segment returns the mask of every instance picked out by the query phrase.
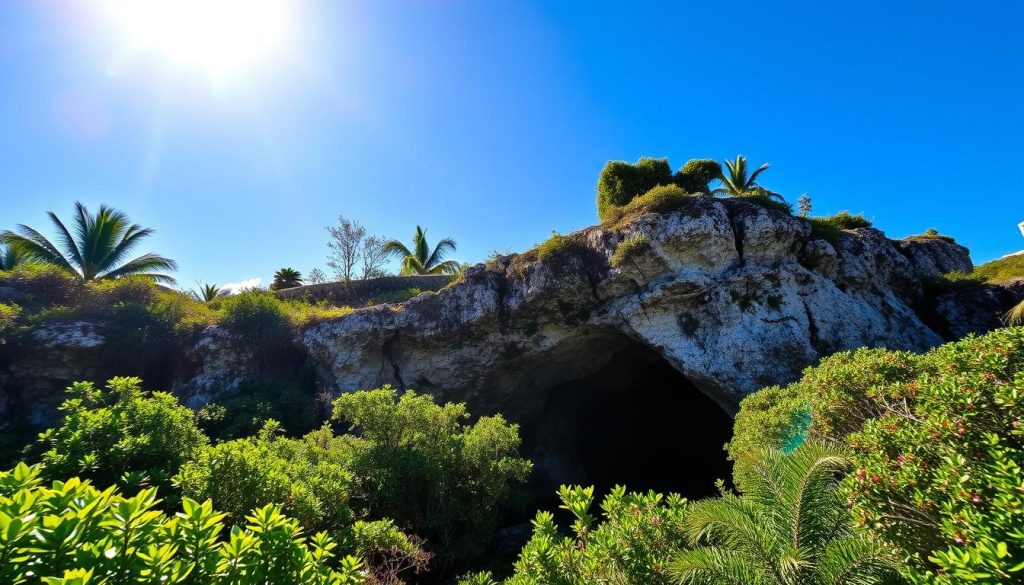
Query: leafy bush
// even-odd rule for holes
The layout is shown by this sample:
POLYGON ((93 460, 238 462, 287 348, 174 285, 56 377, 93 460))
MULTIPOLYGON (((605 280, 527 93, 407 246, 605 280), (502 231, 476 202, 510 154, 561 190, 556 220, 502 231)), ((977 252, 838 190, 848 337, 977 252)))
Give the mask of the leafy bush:
POLYGON ((651 249, 651 245, 649 240, 645 235, 641 234, 622 241, 616 248, 611 258, 610 262, 613 267, 619 267, 651 249))
POLYGON ((520 442, 517 425, 508 424, 501 416, 481 417, 471 425, 463 422, 469 417, 464 404, 436 405, 431 397, 407 391, 399 397, 393 388, 385 388, 344 394, 334 402, 334 418, 348 423, 360 431, 359 437, 346 437, 351 450, 348 468, 353 478, 352 505, 367 516, 393 518, 399 527, 423 535, 437 554, 442 569, 465 568, 467 563, 479 557, 493 537, 498 519, 530 472, 531 462, 516 456, 520 442))
POLYGON ((330 413, 330 397, 319 395, 315 369, 307 366, 296 371, 290 370, 284 374, 265 374, 254 380, 243 381, 233 393, 202 407, 197 414, 199 425, 207 435, 216 440, 235 439, 254 435, 270 420, 277 421, 288 436, 300 436, 318 427, 330 413))
POLYGON ((656 187, 632 200, 624 206, 611 208, 607 211, 604 224, 616 225, 647 213, 667 214, 678 210, 693 202, 694 197, 675 185, 669 185, 656 187))
POLYGON ((609 161, 602 170, 597 187, 598 195, 597 199, 598 217, 603 221, 607 212, 614 206, 623 206, 637 196, 647 192, 658 185, 668 185, 673 183, 673 175, 667 159, 641 158, 634 164, 621 161, 609 161))
POLYGON ((675 184, 691 194, 702 193, 710 193, 709 183, 718 179, 722 174, 722 167, 717 161, 710 159, 691 159, 675 174, 675 184))
POLYGON ((970 275, 973 278, 991 282, 1003 281, 1015 278, 1024 277, 1024 254, 1009 256, 988 262, 975 268, 970 275))
POLYGON ((140 389, 141 379, 124 377, 110 379, 105 390, 98 389, 90 382, 75 382, 68 389, 68 397, 60 407, 65 417, 59 426, 40 434, 39 445, 44 451, 41 456, 44 476, 54 480, 75 477, 89 478, 104 487, 120 482, 134 484, 149 482, 158 486, 169 486, 170 479, 182 465, 206 444, 207 440, 195 425, 192 412, 179 404, 176 398, 164 392, 145 393, 140 389))
POLYGON ((0 582, 12 584, 43 582, 49 585, 80 585, 130 583, 177 583, 201 585, 260 585, 268 583, 300 583, 314 585, 346 585, 364 582, 359 561, 353 557, 335 558, 336 543, 323 532, 304 539, 297 522, 282 515, 278 506, 269 505, 252 511, 243 527, 225 531, 224 516, 214 511, 210 502, 182 501, 182 511, 172 517, 159 510, 156 488, 143 489, 134 496, 125 496, 113 490, 100 491, 77 478, 54 482, 51 488, 41 486, 40 468, 21 464, 9 472, 0 472, 0 582))
POLYGON ((0 344, 3 340, 3 334, 8 330, 13 328, 21 311, 21 307, 17 305, 0 303, 0 344))
POLYGON ((847 481, 857 520, 906 552, 914 581, 925 583, 957 583, 966 579, 982 583, 997 583, 1020 577, 1024 563, 1024 485, 1024 435, 1020 425, 1024 417, 1024 329, 1001 329, 982 337, 967 339, 933 349, 923 356, 883 350, 861 350, 834 355, 815 368, 807 369, 801 382, 782 388, 774 387, 747 397, 741 405, 729 451, 736 464, 737 483, 746 483, 756 458, 751 455, 753 445, 781 446, 794 437, 796 443, 808 436, 849 444, 857 471, 847 481))
POLYGON ((20 265, 9 271, 0 271, 0 285, 9 286, 23 292, 27 296, 24 306, 34 308, 59 304, 68 304, 79 298, 84 287, 81 282, 69 273, 54 266, 32 263, 20 265))
POLYGON ((758 187, 748 192, 741 195, 735 195, 736 198, 753 203, 765 208, 783 212, 789 214, 793 211, 792 205, 787 202, 779 195, 758 187))
POLYGON ((838 243, 839 236, 842 231, 863 228, 872 226, 872 223, 860 214, 854 215, 846 211, 841 211, 831 216, 809 218, 812 229, 811 233, 812 237, 818 237, 826 240, 834 244, 838 243))
MULTIPOLYGON (((590 511, 593 501, 593 487, 561 486, 559 493, 563 508, 571 512, 573 519, 571 536, 566 536, 558 529, 550 512, 540 511, 532 522, 533 536, 523 549, 515 565, 515 574, 503 582, 509 585, 544 585, 558 583, 641 583, 654 585, 671 583, 666 570, 671 555, 686 545, 684 521, 687 501, 677 495, 627 493, 623 487, 616 487, 606 496, 601 505, 603 520, 600 524, 590 511)), ((490 573, 480 573, 462 578, 459 585, 490 585, 496 583, 490 573)))
POLYGON ((351 476, 344 468, 343 451, 315 444, 313 439, 287 439, 273 436, 277 427, 270 421, 258 436, 203 447, 191 460, 184 464, 175 479, 185 497, 201 500, 212 499, 226 512, 229 520, 238 521, 251 509, 273 503, 283 503, 284 512, 295 519, 308 531, 336 531, 351 524, 354 515, 348 505, 351 476))
POLYGON ((577 239, 570 236, 553 233, 552 236, 539 245, 536 249, 536 256, 537 260, 543 263, 559 263, 564 261, 575 253, 582 252, 585 248, 585 244, 577 239))
POLYGON ((289 322, 282 302, 273 294, 265 291, 254 291, 240 293, 212 303, 223 311, 222 324, 230 331, 261 347, 278 347, 287 338, 289 322))

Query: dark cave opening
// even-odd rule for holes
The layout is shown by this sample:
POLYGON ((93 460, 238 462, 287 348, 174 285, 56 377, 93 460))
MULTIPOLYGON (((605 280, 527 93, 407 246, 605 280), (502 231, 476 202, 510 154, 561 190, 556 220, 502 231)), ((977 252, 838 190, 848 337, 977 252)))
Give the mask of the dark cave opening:
POLYGON ((598 502, 614 485, 624 485, 630 491, 676 492, 692 500, 717 494, 716 481, 723 478, 728 484, 731 477, 731 465, 723 449, 732 432, 732 418, 716 403, 654 351, 636 342, 630 342, 628 346, 615 352, 607 364, 594 373, 550 389, 541 418, 533 430, 534 460, 538 469, 534 479, 534 493, 543 500, 551 499, 559 484, 594 485, 598 502))

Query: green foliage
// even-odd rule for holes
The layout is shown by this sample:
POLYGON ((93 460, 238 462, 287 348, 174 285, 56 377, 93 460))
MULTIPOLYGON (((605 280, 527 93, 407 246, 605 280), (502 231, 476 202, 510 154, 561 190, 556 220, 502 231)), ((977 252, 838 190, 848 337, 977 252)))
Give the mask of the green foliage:
POLYGON ((188 498, 182 501, 181 512, 172 517, 160 510, 155 487, 142 490, 134 496, 125 496, 111 488, 102 492, 77 478, 54 482, 50 488, 41 486, 41 469, 20 464, 9 472, 0 472, 0 582, 13 585, 42 582, 47 585, 110 585, 128 583, 170 583, 188 585, 261 585, 269 583, 301 583, 311 585, 346 585, 362 583, 364 577, 360 562, 354 557, 335 558, 336 543, 322 532, 305 539, 296 521, 283 516, 278 506, 270 505, 254 510, 245 518, 246 526, 225 530, 224 516, 214 510, 209 500, 201 504, 188 498))
POLYGON ((756 187, 751 190, 743 194, 734 196, 740 199, 757 204, 765 208, 783 212, 788 214, 793 212, 792 206, 783 199, 781 195, 756 187))
POLYGON ((2 343, 4 338, 3 336, 8 330, 13 328, 21 311, 21 307, 17 305, 11 304, 0 303, 0 343, 2 343))
MULTIPOLYGON (((624 487, 615 487, 601 503, 601 523, 589 512, 593 502, 593 487, 562 486, 559 492, 561 508, 569 511, 573 518, 572 533, 568 537, 559 531, 550 512, 539 512, 533 522, 533 535, 520 554, 515 564, 515 574, 503 582, 509 585, 541 585, 589 583, 640 583, 654 585, 671 583, 666 571, 667 563, 674 551, 680 550, 686 543, 684 521, 687 501, 677 495, 627 493, 624 487)), ((459 585, 489 585, 495 583, 491 574, 481 573, 463 578, 459 585)))
POLYGON ((215 299, 228 294, 227 290, 222 289, 215 284, 206 283, 208 284, 200 284, 200 288, 196 291, 191 292, 192 296, 197 300, 203 302, 209 302, 215 299))
POLYGON ((1024 254, 1018 254, 991 261, 976 267, 970 275, 973 278, 991 282, 995 282, 1007 280, 1015 278, 1024 277, 1024 254))
POLYGON ((277 347, 287 338, 289 322, 282 302, 274 294, 263 291, 250 291, 231 296, 219 301, 219 308, 223 311, 222 324, 230 331, 259 346, 277 347))
POLYGON ((920 377, 884 390, 884 412, 847 438, 855 453, 858 470, 851 478, 851 496, 858 519, 910 553, 920 582, 948 584, 965 582, 1004 583, 1024 579, 1024 366, 1024 329, 1012 328, 938 347, 923 358, 928 367, 920 377))
POLYGON ((478 559, 493 536, 499 516, 530 472, 531 462, 516 456, 520 442, 517 425, 508 424, 501 416, 481 417, 473 424, 466 424, 468 414, 464 404, 435 405, 431 397, 407 391, 399 397, 393 388, 342 394, 334 403, 334 417, 360 430, 359 437, 348 437, 351 453, 348 468, 353 478, 353 507, 369 516, 393 518, 399 527, 421 534, 436 552, 442 568, 464 568, 467 562, 478 559))
POLYGON ((543 263, 558 263, 564 261, 575 253, 581 253, 585 248, 585 244, 572 236, 566 236, 553 232, 551 237, 540 244, 536 249, 536 256, 537 260, 543 263))
POLYGON ((861 214, 854 215, 846 211, 841 211, 831 216, 817 217, 809 218, 812 228, 811 235, 828 241, 834 245, 838 243, 839 237, 842 231, 862 228, 871 227, 872 223, 861 214))
POLYGON ((669 185, 673 183, 674 178, 667 159, 641 158, 634 164, 621 161, 609 161, 601 172, 597 188, 597 196, 598 218, 604 222, 612 208, 624 206, 636 197, 659 185, 669 185))
POLYGON ((238 521, 251 509, 273 503, 283 503, 283 512, 296 519, 307 531, 337 531, 352 524, 353 514, 348 505, 351 477, 344 467, 346 449, 332 448, 339 439, 330 436, 328 430, 303 439, 288 439, 274 436, 276 425, 271 420, 259 435, 204 447, 189 461, 183 465, 175 479, 185 497, 199 500, 212 499, 226 512, 229 520, 238 521))
POLYGON ((303 367, 297 373, 277 374, 272 373, 263 375, 257 379, 243 381, 235 391, 213 403, 206 404, 198 412, 196 417, 199 425, 208 436, 215 440, 223 440, 241 438, 256 434, 269 420, 277 421, 290 436, 299 436, 313 430, 325 419, 330 406, 329 399, 318 395, 316 373, 312 367, 303 367))
MULTIPOLYGON (((1024 301, 1022 301, 1009 310, 1004 317, 1004 321, 1008 324, 1017 326, 1024 325, 1024 301)), ((0 327, 0 331, 2 331, 2 327, 0 327)))
POLYGON ((52 242, 35 229, 20 224, 16 232, 8 230, 0 234, 0 242, 25 261, 52 265, 64 270, 85 282, 101 279, 113 279, 131 275, 144 275, 158 282, 173 283, 173 279, 164 273, 176 270, 177 266, 173 260, 150 253, 129 260, 128 255, 142 240, 152 234, 153 230, 130 223, 124 213, 102 205, 96 214, 90 214, 83 204, 75 202, 76 211, 73 234, 53 211, 48 213, 58 235, 58 245, 52 242))
POLYGON ((611 258, 610 262, 613 267, 619 267, 652 249, 649 239, 645 235, 641 234, 627 239, 621 242, 616 248, 611 258))
POLYGON ((758 189, 767 193, 768 191, 760 187, 757 181, 758 176, 771 166, 766 162, 749 174, 747 167, 747 158, 739 154, 734 161, 724 160, 726 172, 721 174, 719 178, 723 186, 715 191, 716 194, 723 194, 735 196, 746 196, 758 189))
POLYGON ((66 271, 50 265, 30 263, 16 266, 13 270, 0 272, 0 284, 14 288, 26 296, 23 306, 31 309, 60 304, 68 304, 79 297, 84 287, 81 283, 66 271))
POLYGON ((763 453, 754 467, 741 495, 725 494, 719 498, 693 503, 685 515, 685 530, 695 548, 677 553, 670 564, 670 572, 683 584, 712 584, 787 585, 793 583, 812 585, 833 585, 891 583, 896 573, 896 564, 880 543, 853 530, 848 510, 838 486, 850 463, 841 452, 813 442, 803 445, 788 455, 775 451, 763 453))
POLYGON ((273 281, 269 288, 272 290, 279 290, 296 287, 303 284, 301 273, 293 268, 287 267, 275 272, 273 281))
POLYGON ((773 387, 744 399, 729 448, 739 485, 748 483, 757 458, 751 454, 755 445, 782 446, 793 435, 849 444, 857 471, 847 481, 856 520, 905 551, 916 582, 927 583, 998 583, 1020 578, 1024 562, 1024 473, 1024 443, 1020 421, 1024 420, 1024 329, 1011 328, 941 346, 922 356, 878 349, 839 353, 806 370, 802 381, 783 388, 773 387))
POLYGON ((433 274, 458 274, 460 267, 458 262, 444 259, 455 251, 457 243, 451 238, 444 238, 431 250, 426 238, 426 230, 417 225, 412 242, 413 246, 411 250, 398 240, 390 240, 384 243, 381 251, 383 255, 398 258, 402 264, 401 275, 407 275, 418 274, 422 275, 433 274))
POLYGON ((156 486, 167 486, 179 467, 205 445, 207 440, 194 424, 192 412, 179 404, 176 398, 164 392, 145 393, 141 389, 141 380, 134 378, 112 378, 104 389, 99 389, 89 382, 75 382, 68 390, 68 397, 60 407, 64 417, 60 425, 41 434, 39 440, 44 476, 53 480, 77 477, 92 479, 104 487, 119 482, 149 483, 156 486))
POLYGON ((674 182, 688 193, 693 194, 702 193, 706 194, 710 193, 709 184, 722 176, 722 167, 717 161, 709 159, 691 159, 676 173, 674 182))
POLYGON ((907 240, 919 239, 917 240, 939 239, 951 243, 955 243, 955 239, 953 237, 941 234, 934 228, 928 228, 924 233, 908 237, 907 240))

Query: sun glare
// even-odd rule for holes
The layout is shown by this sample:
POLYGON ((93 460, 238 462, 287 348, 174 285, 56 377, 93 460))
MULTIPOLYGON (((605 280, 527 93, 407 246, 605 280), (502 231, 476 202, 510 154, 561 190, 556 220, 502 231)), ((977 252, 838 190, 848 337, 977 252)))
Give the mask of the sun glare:
POLYGON ((177 63, 185 63, 200 67, 213 77, 218 77, 258 63, 283 47, 287 30, 286 0, 104 0, 107 10, 126 36, 129 52, 156 52, 177 63))

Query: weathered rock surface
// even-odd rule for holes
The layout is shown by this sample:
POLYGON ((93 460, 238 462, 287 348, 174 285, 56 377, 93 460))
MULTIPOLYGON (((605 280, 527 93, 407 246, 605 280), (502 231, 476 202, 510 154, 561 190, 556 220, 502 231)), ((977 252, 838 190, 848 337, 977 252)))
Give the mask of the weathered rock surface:
POLYGON ((939 318, 936 328, 943 329, 945 334, 952 338, 960 338, 970 334, 982 334, 1002 325, 1002 318, 1008 310, 1024 298, 1024 277, 997 283, 991 283, 949 292, 941 295, 935 300, 935 308, 939 318))
POLYGON ((836 351, 869 345, 921 351, 943 341, 916 316, 910 304, 920 293, 920 275, 944 270, 948 264, 970 265, 964 248, 938 240, 922 245, 896 243, 872 228, 843 234, 836 244, 811 237, 809 222, 743 201, 700 197, 687 208, 668 215, 647 214, 616 228, 593 227, 571 236, 584 246, 569 249, 562 257, 540 262, 525 254, 469 269, 461 281, 433 295, 422 295, 401 305, 368 308, 303 330, 298 339, 340 392, 389 384, 437 393, 444 399, 470 402, 477 412, 502 412, 518 421, 537 416, 549 388, 599 370, 614 352, 635 342, 650 347, 728 411, 734 411, 741 397, 763 386, 794 380, 803 368, 836 351), (617 268, 609 265, 617 244, 639 235, 648 238, 650 248, 617 268))
POLYGON ((974 268, 969 256, 969 251, 964 246, 943 239, 939 237, 926 237, 918 236, 895 241, 897 248, 907 257, 918 274, 925 275, 943 274, 953 272, 970 273, 974 268))

